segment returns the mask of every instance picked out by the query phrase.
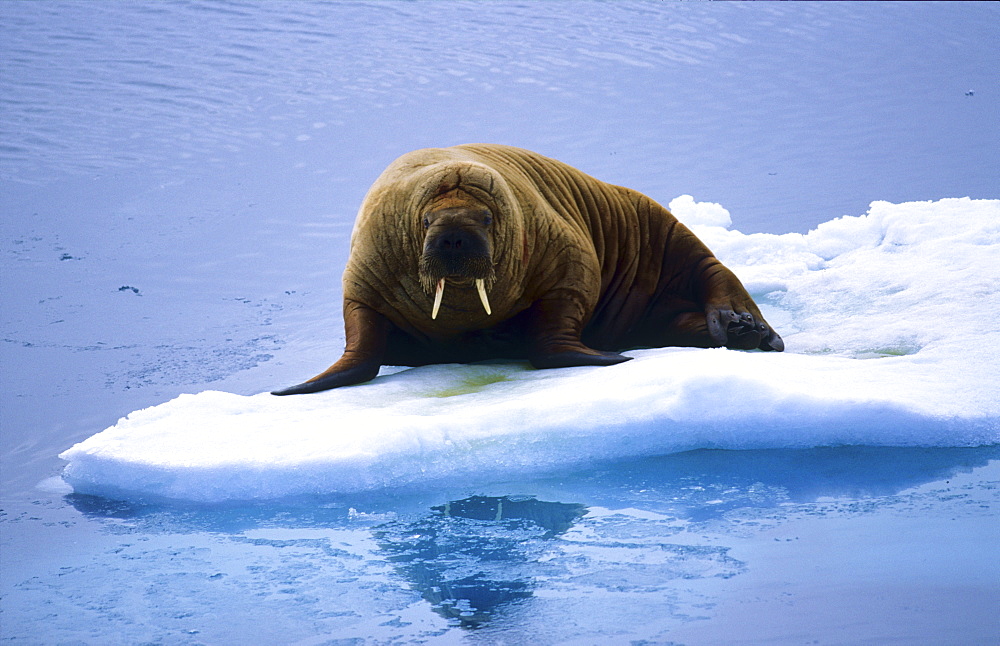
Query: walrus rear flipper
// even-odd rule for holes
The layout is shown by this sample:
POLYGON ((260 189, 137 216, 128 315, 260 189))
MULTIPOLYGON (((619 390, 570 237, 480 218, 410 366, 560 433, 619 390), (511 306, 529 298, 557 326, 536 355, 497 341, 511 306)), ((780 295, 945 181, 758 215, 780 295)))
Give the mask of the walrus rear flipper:
POLYGON ((771 328, 770 329, 767 337, 763 339, 758 347, 762 350, 767 351, 775 351, 780 352, 784 350, 784 344, 783 340, 777 332, 771 328))
POLYGON ((756 318, 751 312, 736 312, 730 309, 722 308, 710 308, 705 316, 709 335, 718 347, 727 347, 733 349, 748 350, 759 349, 767 351, 781 351, 785 348, 783 341, 776 331, 768 325, 757 310, 756 318))
POLYGON ((346 346, 344 353, 338 361, 324 372, 303 383, 276 391, 272 391, 272 395, 308 394, 370 381, 376 377, 382 364, 387 342, 389 323, 387 319, 372 309, 357 302, 345 300, 344 311, 346 346))

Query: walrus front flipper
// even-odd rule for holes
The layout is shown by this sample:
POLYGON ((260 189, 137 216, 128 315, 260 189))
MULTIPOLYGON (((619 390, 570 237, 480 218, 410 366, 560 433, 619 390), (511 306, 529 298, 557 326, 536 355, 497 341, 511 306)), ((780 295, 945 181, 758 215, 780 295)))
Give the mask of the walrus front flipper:
POLYGON ((370 381, 376 377, 382 364, 388 336, 389 322, 383 316, 372 309, 359 303, 345 300, 344 313, 346 344, 345 352, 339 360, 324 372, 303 383, 276 391, 271 391, 273 395, 307 394, 370 381))
POLYGON ((608 366, 625 362, 632 358, 616 353, 599 351, 585 345, 580 338, 581 318, 580 309, 572 298, 550 299, 536 301, 528 313, 530 320, 528 329, 531 340, 531 350, 528 357, 533 367, 540 369, 560 368, 582 366, 608 366))
POLYGON ((610 352, 600 352, 596 351, 586 352, 569 350, 563 352, 533 356, 530 361, 533 367, 540 369, 560 368, 582 366, 606 366, 619 364, 632 359, 632 357, 610 352))
POLYGON ((377 364, 373 365, 358 365, 347 369, 334 372, 324 373, 306 382, 280 390, 272 391, 271 394, 281 396, 286 395, 315 393, 343 386, 358 384, 368 381, 377 376, 380 366, 377 364))

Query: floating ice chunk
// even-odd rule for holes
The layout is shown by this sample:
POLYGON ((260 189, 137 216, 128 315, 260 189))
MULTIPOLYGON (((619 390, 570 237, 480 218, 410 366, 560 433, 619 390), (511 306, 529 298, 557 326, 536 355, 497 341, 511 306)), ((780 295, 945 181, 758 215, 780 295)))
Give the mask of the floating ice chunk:
POLYGON ((976 446, 1000 443, 1000 338, 984 320, 1000 306, 1000 200, 952 199, 905 204, 873 203, 867 215, 830 221, 805 235, 747 235, 732 230, 716 210, 693 205, 720 224, 701 226, 718 255, 740 275, 786 341, 785 354, 672 348, 632 351, 633 361, 615 366, 537 371, 520 362, 431 366, 399 372, 389 368, 369 384, 300 397, 242 396, 209 390, 136 412, 60 455, 68 462, 62 477, 77 491, 115 497, 147 496, 205 501, 270 498, 402 487, 444 479, 469 483, 591 463, 704 448, 795 448, 847 444, 893 446, 976 446))
POLYGON ((732 223, 729 211, 719 204, 706 202, 696 202, 691 195, 683 195, 674 199, 668 204, 668 208, 676 218, 689 227, 697 226, 718 227, 728 229, 732 223))

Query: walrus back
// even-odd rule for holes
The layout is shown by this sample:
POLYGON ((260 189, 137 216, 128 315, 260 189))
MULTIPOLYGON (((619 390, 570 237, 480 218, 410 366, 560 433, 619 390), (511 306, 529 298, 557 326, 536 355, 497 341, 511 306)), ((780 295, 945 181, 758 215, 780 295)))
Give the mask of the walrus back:
POLYGON ((649 197, 631 189, 606 183, 564 163, 523 149, 487 144, 473 144, 455 147, 472 153, 508 172, 515 170, 527 177, 540 198, 569 225, 585 233, 580 239, 589 240, 601 269, 599 298, 584 332, 583 342, 598 349, 611 350, 646 343, 642 332, 650 318, 659 318, 661 312, 699 311, 698 276, 718 263, 711 251, 664 207, 649 197))

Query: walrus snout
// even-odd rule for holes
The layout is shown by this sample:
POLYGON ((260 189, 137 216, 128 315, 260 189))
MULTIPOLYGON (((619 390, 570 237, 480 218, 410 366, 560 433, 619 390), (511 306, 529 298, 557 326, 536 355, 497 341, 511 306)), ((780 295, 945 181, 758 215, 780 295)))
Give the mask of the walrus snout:
POLYGON ((486 279, 492 271, 492 264, 488 241, 482 233, 462 228, 449 228, 439 231, 429 232, 425 240, 421 263, 427 274, 438 278, 449 277, 479 279, 486 279))
POLYGON ((419 265, 420 279, 426 291, 435 293, 431 314, 432 319, 436 319, 443 297, 446 280, 458 284, 474 282, 480 300, 488 316, 492 314, 487 294, 487 285, 494 282, 494 264, 491 251, 490 230, 492 223, 492 214, 487 208, 451 207, 428 212, 422 220, 426 233, 419 265))
POLYGON ((421 257, 419 269, 421 281, 428 292, 434 291, 434 300, 431 315, 432 319, 436 319, 443 297, 446 279, 459 284, 473 282, 487 316, 492 314, 487 294, 487 281, 492 284, 494 277, 494 268, 488 240, 474 232, 463 229, 448 229, 429 234, 425 240, 424 251, 421 257))

